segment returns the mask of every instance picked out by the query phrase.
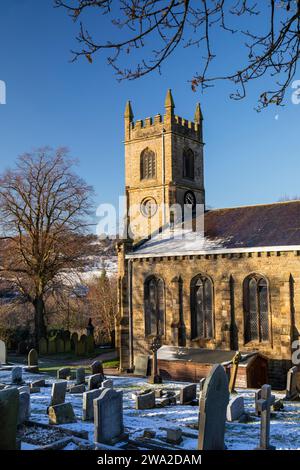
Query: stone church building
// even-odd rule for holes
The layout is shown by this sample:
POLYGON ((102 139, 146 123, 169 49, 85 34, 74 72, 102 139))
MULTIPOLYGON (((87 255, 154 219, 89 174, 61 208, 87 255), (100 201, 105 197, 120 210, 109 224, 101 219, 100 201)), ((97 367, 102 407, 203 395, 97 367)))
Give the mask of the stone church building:
POLYGON ((202 126, 203 118, 199 103, 196 108, 194 122, 175 115, 172 93, 169 89, 165 103, 165 114, 135 121, 130 102, 125 107, 125 162, 127 213, 127 221, 133 229, 126 240, 118 244, 119 317, 116 336, 122 369, 133 369, 137 355, 150 353, 151 341, 158 334, 163 345, 225 351, 238 350, 244 353, 258 351, 268 359, 269 382, 278 387, 284 387, 287 369, 291 366, 292 342, 299 338, 300 318, 300 201, 295 201, 222 209, 204 210, 203 233, 197 236, 193 210, 198 205, 205 205, 203 151, 204 147, 202 126), (191 232, 175 237, 177 221, 169 208, 175 205, 192 207, 191 232))

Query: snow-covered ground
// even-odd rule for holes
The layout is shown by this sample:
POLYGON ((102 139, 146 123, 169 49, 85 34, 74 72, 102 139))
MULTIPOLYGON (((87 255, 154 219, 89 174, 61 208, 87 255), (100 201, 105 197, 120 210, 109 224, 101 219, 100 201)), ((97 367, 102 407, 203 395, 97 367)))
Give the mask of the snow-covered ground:
MULTIPOLYGON (((197 450, 197 430, 192 427, 197 423, 198 406, 183 406, 179 405, 145 410, 135 410, 133 395, 135 391, 159 387, 177 391, 185 384, 176 382, 166 382, 162 385, 150 386, 144 378, 112 377, 114 384, 114 388, 123 391, 124 399, 124 422, 126 430, 132 440, 142 437, 145 429, 150 429, 156 432, 156 440, 162 439, 161 444, 163 448, 163 440, 166 435, 166 428, 175 427, 180 427, 185 434, 179 448, 197 450)), ((300 402, 285 402, 283 411, 271 414, 271 443, 278 449, 300 449, 300 402)), ((231 450, 252 450, 258 446, 259 440, 260 419, 254 416, 254 390, 238 390, 238 393, 244 397, 246 411, 251 414, 251 422, 245 423, 226 423, 226 431, 225 440, 227 448, 231 450)), ((46 411, 50 401, 51 387, 40 388, 40 393, 31 394, 31 419, 41 423, 49 423, 46 411)), ((71 429, 75 431, 87 431, 91 444, 93 440, 93 422, 82 422, 82 395, 72 395, 67 392, 66 401, 72 403, 77 419, 77 423, 59 426, 63 428, 71 429)), ((46 383, 50 384, 54 381, 52 377, 40 374, 31 374, 24 372, 23 377, 26 383, 41 378, 46 378, 46 383)), ((0 383, 10 383, 11 371, 0 371, 0 383)), ((27 444, 22 444, 22 449, 28 449, 33 447, 27 444)), ((276 398, 283 398, 282 394, 276 393, 276 398)), ((73 443, 68 446, 74 448, 73 443)))

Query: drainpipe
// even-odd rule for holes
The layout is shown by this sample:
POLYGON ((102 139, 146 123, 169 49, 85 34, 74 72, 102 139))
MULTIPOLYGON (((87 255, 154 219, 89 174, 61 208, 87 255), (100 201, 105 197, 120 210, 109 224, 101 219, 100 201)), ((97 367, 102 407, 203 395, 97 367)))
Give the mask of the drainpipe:
POLYGON ((166 200, 165 191, 165 130, 163 127, 162 132, 162 187, 163 185, 162 192, 163 193, 162 196, 163 209, 162 218, 162 226, 164 227, 166 223, 166 209, 165 204, 166 200))
POLYGON ((133 343, 133 316, 132 295, 132 260, 128 260, 128 298, 129 320, 129 370, 133 372, 134 366, 133 343))

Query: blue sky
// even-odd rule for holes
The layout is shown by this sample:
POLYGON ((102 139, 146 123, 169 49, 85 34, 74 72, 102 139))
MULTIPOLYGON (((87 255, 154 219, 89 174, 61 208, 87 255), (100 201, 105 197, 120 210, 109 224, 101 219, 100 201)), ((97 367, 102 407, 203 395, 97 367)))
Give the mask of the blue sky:
MULTIPOLYGON (((40 146, 67 146, 80 163, 77 170, 97 191, 96 203, 115 202, 124 189, 123 114, 126 100, 131 99, 136 119, 162 113, 167 88, 172 88, 177 114, 192 120, 196 103, 200 100, 204 114, 205 164, 205 178, 207 202, 212 207, 226 207, 277 201, 283 195, 300 195, 299 180, 300 161, 299 156, 299 129, 300 107, 292 104, 291 99, 292 90, 288 90, 285 108, 271 108, 258 114, 254 109, 262 85, 258 82, 251 85, 247 99, 239 102, 229 100, 228 92, 233 89, 221 82, 204 93, 191 91, 188 81, 197 70, 197 64, 201 59, 201 52, 196 50, 181 50, 164 65, 161 75, 155 73, 136 81, 118 83, 112 70, 107 64, 103 55, 99 55, 92 65, 85 59, 70 64, 70 50, 74 45, 74 34, 77 29, 63 11, 53 8, 52 0, 2 0, 0 4, 0 79, 7 83, 7 105, 0 105, 0 171, 12 165, 17 155, 40 146)), ((232 49, 230 44, 217 39, 217 46, 221 67, 228 67, 240 58, 241 51, 232 49)), ((105 36, 107 27, 100 16, 95 23, 105 36)))

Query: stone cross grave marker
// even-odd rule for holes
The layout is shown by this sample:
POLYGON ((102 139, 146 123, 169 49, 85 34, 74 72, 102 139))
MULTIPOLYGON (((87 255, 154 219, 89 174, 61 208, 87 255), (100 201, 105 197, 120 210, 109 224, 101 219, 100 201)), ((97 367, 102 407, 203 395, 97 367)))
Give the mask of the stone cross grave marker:
POLYGON ((51 397, 51 402, 50 406, 54 406, 65 402, 65 398, 67 387, 67 381, 61 381, 59 382, 55 382, 52 384, 51 397))
POLYGON ((199 423, 198 450, 224 450, 225 444, 224 445, 225 426, 227 406, 229 401, 229 395, 228 380, 224 368, 220 365, 216 364, 212 368, 209 375, 206 379, 200 400, 199 423))
POLYGON ((16 441, 17 425, 19 410, 19 391, 15 388, 11 388, 4 390, 0 391, 0 450, 16 450, 16 441))
POLYGON ((240 359, 241 361, 241 353, 238 351, 237 351, 232 361, 232 365, 231 369, 229 385, 229 393, 235 393, 235 387, 238 370, 240 359))
POLYGON ((4 341, 0 340, 0 364, 6 364, 7 360, 7 356, 6 343, 5 345, 4 341))
POLYGON ((94 400, 94 439, 96 443, 101 443, 113 445, 120 440, 125 438, 124 432, 123 415, 123 392, 110 389, 105 389, 98 399, 94 400))
POLYGON ((260 443, 259 450, 272 450, 276 448, 270 445, 269 441, 270 437, 270 411, 271 407, 275 400, 275 396, 271 394, 271 385, 263 385, 261 391, 261 398, 257 401, 258 410, 261 414, 261 424, 260 443))
POLYGON ((162 378, 158 373, 158 367, 157 354, 158 348, 159 350, 161 346, 161 342, 159 336, 156 336, 151 344, 152 358, 151 376, 149 378, 148 382, 154 384, 158 384, 162 383, 162 378))
POLYGON ((300 371, 298 370, 297 366, 293 366, 295 367, 290 368, 287 375, 286 396, 285 398, 288 400, 298 400, 300 395, 297 385, 297 379, 298 379, 300 375, 300 371))

